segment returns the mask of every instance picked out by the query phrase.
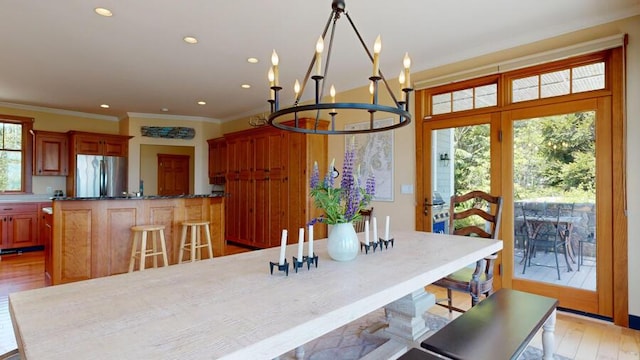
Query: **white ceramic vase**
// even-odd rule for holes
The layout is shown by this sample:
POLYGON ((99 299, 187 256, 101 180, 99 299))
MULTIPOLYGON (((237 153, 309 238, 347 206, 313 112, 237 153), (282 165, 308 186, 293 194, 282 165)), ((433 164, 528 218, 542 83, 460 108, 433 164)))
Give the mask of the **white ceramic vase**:
POLYGON ((340 223, 332 226, 332 228, 328 236, 328 254, 333 260, 340 261, 351 261, 358 255, 359 249, 359 241, 352 223, 340 223))

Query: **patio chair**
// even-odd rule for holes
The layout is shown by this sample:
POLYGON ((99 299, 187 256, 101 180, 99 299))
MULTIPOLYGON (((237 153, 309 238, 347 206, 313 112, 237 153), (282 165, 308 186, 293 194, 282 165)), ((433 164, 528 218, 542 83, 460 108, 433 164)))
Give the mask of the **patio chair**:
MULTIPOLYGON (((493 195, 480 191, 472 191, 466 194, 451 197, 450 205, 449 228, 451 234, 495 239, 499 231, 502 208, 502 197, 493 195)), ((452 305, 452 291, 468 292, 471 296, 471 305, 475 306, 480 300, 481 295, 489 296, 493 289, 493 282, 494 262, 497 258, 496 253, 479 261, 473 266, 466 267, 447 276, 435 282, 434 285, 447 288, 447 299, 438 299, 435 304, 448 308, 450 312, 454 311, 463 312, 465 311, 452 305), (442 303, 446 300, 446 304, 442 303)))
POLYGON ((557 253, 561 252, 564 256, 568 272, 571 267, 568 259, 566 246, 569 239, 569 230, 566 224, 562 219, 572 216, 574 204, 563 204, 559 203, 554 206, 544 205, 544 212, 541 214, 534 214, 523 205, 523 215, 526 228, 527 242, 527 248, 525 252, 525 259, 522 273, 525 274, 527 268, 533 265, 542 266, 551 266, 545 264, 532 262, 532 258, 535 257, 537 252, 543 250, 547 253, 553 252, 555 260, 555 267, 557 272, 558 280, 561 280, 560 267, 557 253))

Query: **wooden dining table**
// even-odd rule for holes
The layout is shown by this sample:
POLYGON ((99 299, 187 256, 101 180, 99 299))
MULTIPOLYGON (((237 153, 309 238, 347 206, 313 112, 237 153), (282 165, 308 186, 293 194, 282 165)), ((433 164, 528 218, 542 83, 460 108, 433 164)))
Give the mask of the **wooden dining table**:
MULTIPOLYGON (((275 248, 254 251, 195 262, 14 293, 9 296, 9 306, 21 357, 26 360, 113 359, 272 359, 382 307, 395 311, 427 298, 424 294, 424 286, 450 273, 502 249, 502 241, 413 231, 395 231, 393 246, 367 254, 361 253, 351 262, 332 261, 327 254, 326 240, 314 241, 314 247, 319 259, 317 268, 290 269, 288 276, 280 271, 269 272, 269 261, 278 261, 279 249, 275 248)), ((298 252, 296 243, 286 248, 288 260, 298 252)), ((407 335, 410 342, 416 328, 407 330, 402 325, 393 325, 401 331, 414 332, 407 335)))

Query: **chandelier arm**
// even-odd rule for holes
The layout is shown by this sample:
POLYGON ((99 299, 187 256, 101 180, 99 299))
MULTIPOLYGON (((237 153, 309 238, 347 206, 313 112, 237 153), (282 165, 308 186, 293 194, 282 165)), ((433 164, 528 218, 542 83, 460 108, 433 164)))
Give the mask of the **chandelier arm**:
MULTIPOLYGON (((367 55, 373 63, 373 57, 362 37, 356 27, 348 12, 345 12, 345 14, 354 31, 365 51, 367 55)), ((386 87, 388 92, 396 106, 401 107, 397 100, 386 79, 383 74, 382 70, 378 70, 380 76, 386 87)))

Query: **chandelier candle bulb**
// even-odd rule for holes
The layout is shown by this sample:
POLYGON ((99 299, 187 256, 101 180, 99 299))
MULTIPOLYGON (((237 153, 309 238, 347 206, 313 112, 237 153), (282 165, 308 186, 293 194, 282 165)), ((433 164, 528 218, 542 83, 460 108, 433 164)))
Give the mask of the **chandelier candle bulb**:
MULTIPOLYGON (((334 85, 331 85, 330 90, 331 102, 334 103, 335 103, 336 90, 335 89, 334 85)), ((335 113, 335 109, 331 109, 331 112, 334 113, 335 113)))
POLYGON ((313 249, 314 234, 313 233, 313 225, 309 225, 308 230, 308 255, 309 257, 313 257, 314 250, 313 249))
POLYGON ((294 84, 294 88, 295 98, 297 102, 299 96, 300 90, 300 84, 297 78, 294 84))
POLYGON ((297 261, 302 261, 303 253, 304 233, 304 228, 300 228, 299 231, 298 251, 297 256, 297 261))
POLYGON ((278 76, 279 74, 278 63, 279 65, 279 59, 275 49, 274 49, 271 56, 272 66, 274 76, 273 81, 274 86, 278 86, 279 84, 278 76))
POLYGON ((382 45, 381 44, 381 39, 380 35, 378 35, 375 41, 373 49, 374 54, 373 55, 373 71, 372 76, 377 77, 379 76, 379 56, 381 49, 382 45))
POLYGON ((284 265, 285 263, 285 254, 287 243, 287 231, 285 228, 282 232, 281 243, 279 259, 279 265, 284 265))
POLYGON ((368 245, 370 244, 369 229, 369 222, 367 219, 365 222, 365 244, 368 245))
POLYGON ((406 88, 411 88, 410 72, 411 60, 408 54, 406 52, 403 61, 403 63, 405 75, 405 84, 406 88))
POLYGON ((390 239, 389 235, 390 217, 391 216, 386 216, 385 227, 385 236, 384 240, 388 240, 390 239))
POLYGON ((316 75, 321 76, 322 76, 322 63, 321 58, 322 60, 322 54, 324 47, 324 42, 321 36, 320 36, 316 44, 316 55, 315 59, 316 63, 316 75))
POLYGON ((268 73, 268 78, 270 86, 270 100, 274 100, 275 95, 274 92, 276 92, 272 89, 275 85, 275 76, 274 72, 273 67, 270 67, 268 73))

